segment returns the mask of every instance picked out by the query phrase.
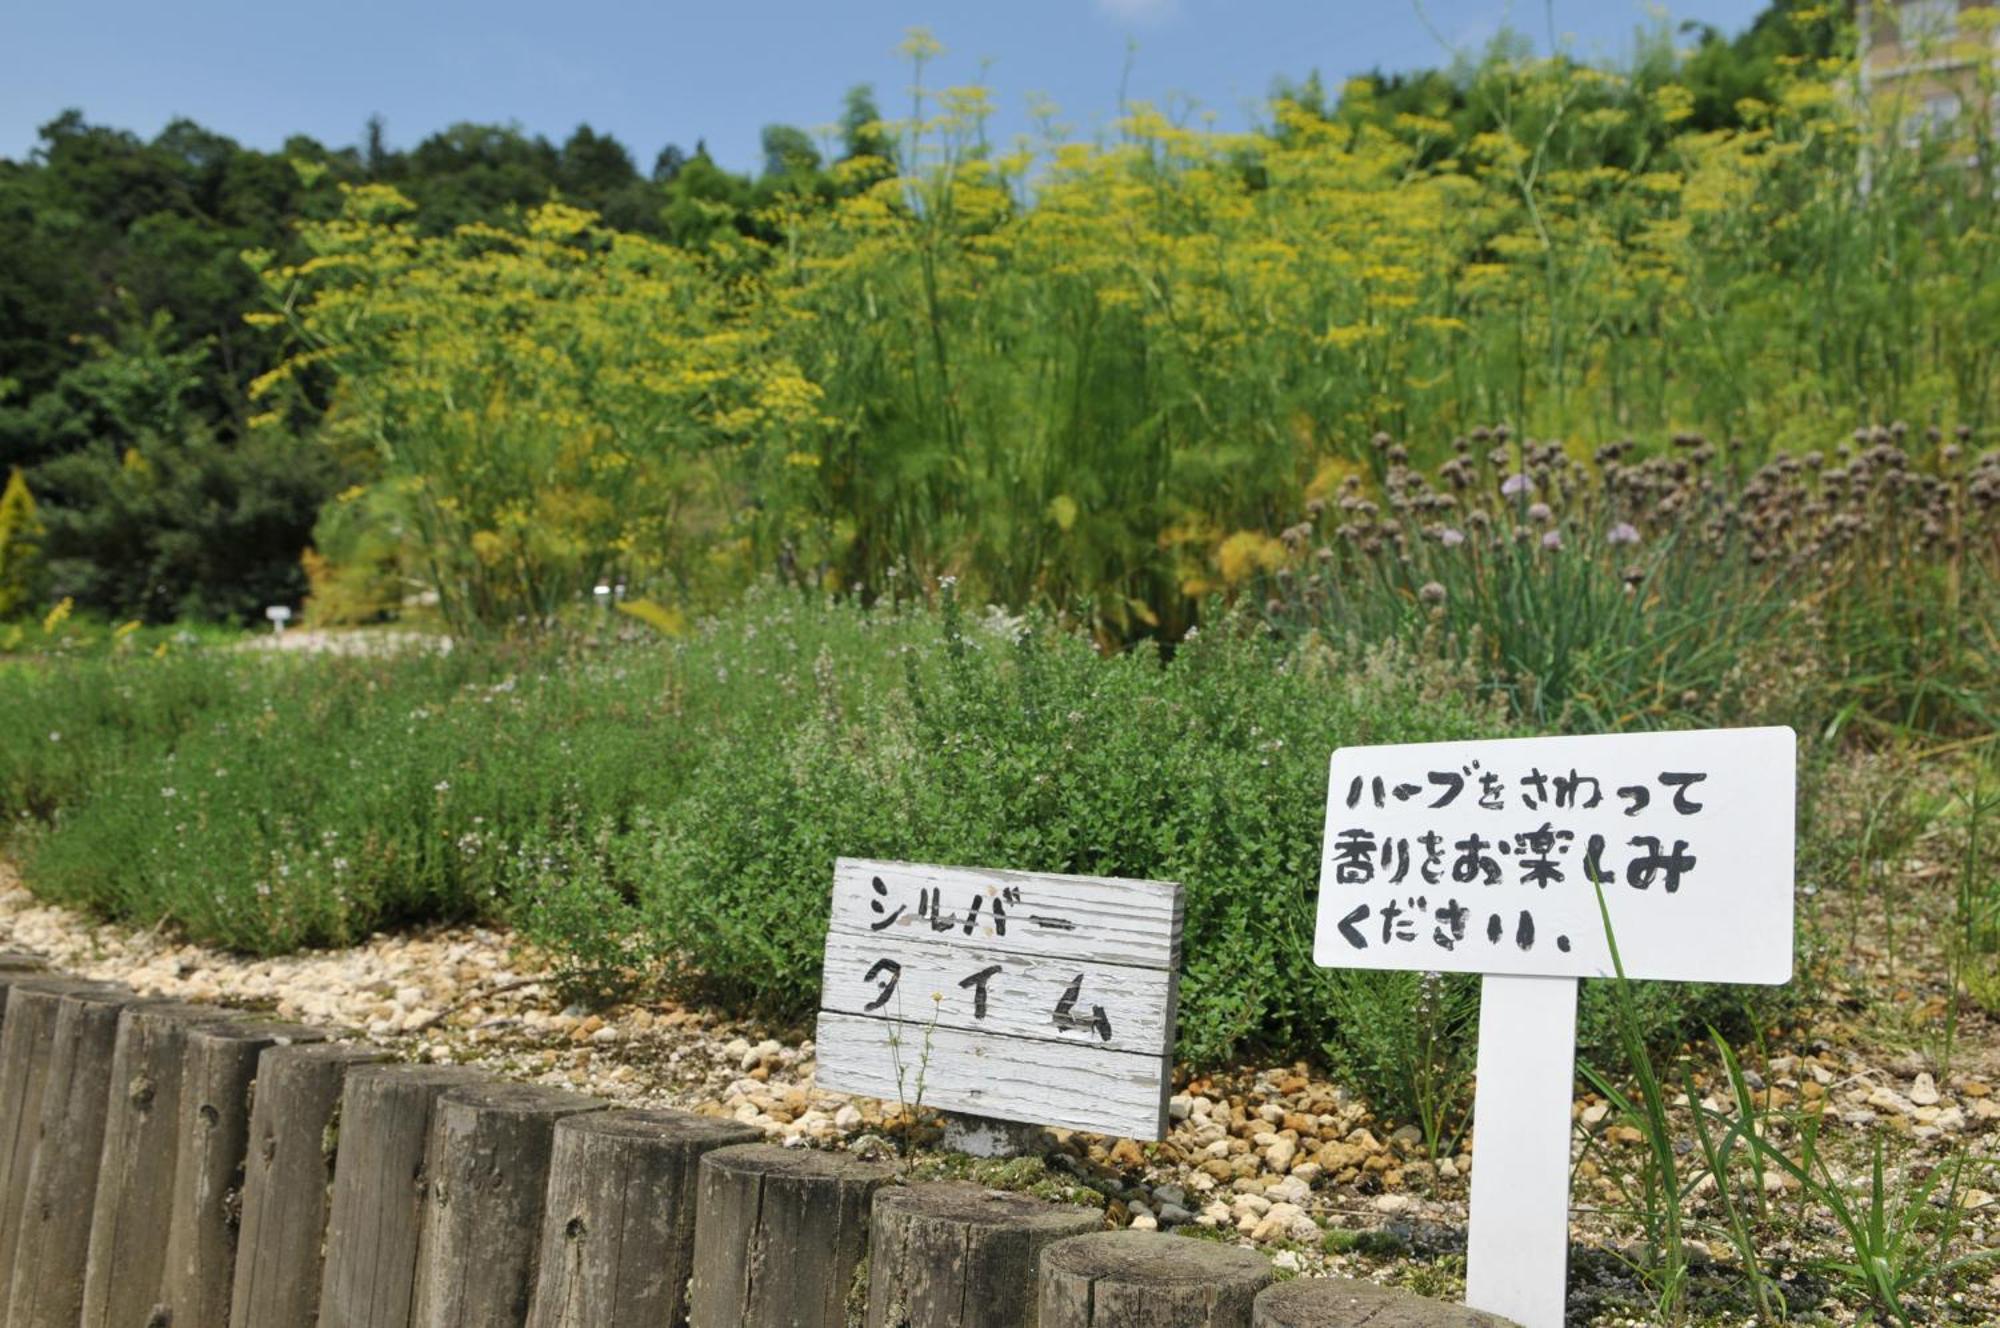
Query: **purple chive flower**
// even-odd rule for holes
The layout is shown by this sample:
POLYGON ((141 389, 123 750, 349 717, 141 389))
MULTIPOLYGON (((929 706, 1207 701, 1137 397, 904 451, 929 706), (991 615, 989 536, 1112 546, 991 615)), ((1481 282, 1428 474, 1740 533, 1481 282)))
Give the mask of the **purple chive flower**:
POLYGON ((1446 547, 1455 547, 1464 543, 1466 538, 1463 532, 1455 528, 1449 527, 1443 527, 1438 533, 1439 542, 1446 547))
POLYGON ((1534 487, 1533 482, 1527 474, 1522 472, 1518 472, 1507 477, 1501 485, 1501 493, 1506 496, 1514 496, 1532 492, 1534 487))
POLYGON ((1639 531, 1631 523, 1622 521, 1614 525, 1606 534, 1606 543, 1614 545, 1637 544, 1641 538, 1639 531))
POLYGON ((1530 505, 1527 512, 1529 518, 1537 522, 1546 522, 1552 518, 1552 510, 1548 504, 1539 501, 1530 505))
POLYGON ((1552 550, 1559 549, 1563 546, 1563 539, 1560 529, 1551 529, 1543 534, 1540 541, 1543 548, 1552 550))

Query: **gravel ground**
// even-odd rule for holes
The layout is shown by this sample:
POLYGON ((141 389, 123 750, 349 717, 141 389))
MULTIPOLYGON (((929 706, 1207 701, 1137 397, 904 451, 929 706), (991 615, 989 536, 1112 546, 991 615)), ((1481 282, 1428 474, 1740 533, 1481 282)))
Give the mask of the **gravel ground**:
POLYGON ((453 648, 452 638, 445 636, 392 628, 355 628, 323 629, 296 627, 280 632, 261 632, 246 637, 234 647, 241 650, 359 656, 379 656, 411 651, 434 651, 448 654, 453 648))
MULTIPOLYGON (((323 1025, 344 1026, 411 1059, 480 1064, 511 1076, 581 1090, 621 1104, 673 1107, 753 1123, 776 1141, 890 1154, 914 1136, 918 1174, 965 1174, 1105 1207, 1108 1224, 1193 1229, 1266 1248, 1282 1269, 1360 1274, 1447 1298, 1459 1295, 1471 1154, 1428 1159, 1415 1127, 1388 1129, 1344 1089, 1298 1066, 1250 1068, 1178 1083, 1170 1137, 1158 1144, 1056 1133, 1047 1159, 977 1165, 927 1152, 897 1106, 815 1090, 812 1042, 787 1041, 705 1011, 660 1004, 601 1012, 556 1007, 533 956, 502 931, 461 926, 378 936, 350 949, 254 960, 181 943, 169 935, 98 923, 32 898, 0 861, 0 947, 35 950, 60 969, 125 983, 143 992, 241 1005, 323 1025)), ((2000 1140, 2000 1102, 1991 1083, 1992 1028, 1966 1028, 1965 1068, 1941 1081, 1914 1055, 1886 1058, 1836 1038, 1772 1053, 1755 1085, 1773 1106, 1818 1111, 1829 1139, 1859 1144, 1877 1126, 1894 1138, 1901 1181, 1957 1149, 1991 1164, 2000 1140)), ((1643 1296, 1617 1256, 1629 1233, 1607 1214, 1642 1150, 1640 1135, 1589 1095, 1576 1102, 1579 1121, 1572 1323, 1645 1323, 1643 1296)), ((2000 1186, 1988 1168, 1959 1195, 1978 1247, 2000 1246, 2000 1186)), ((1794 1316, 1817 1322, 1864 1322, 1804 1270, 1788 1293, 1794 1316)), ((1945 1322, 2000 1323, 2000 1275, 1956 1305, 1940 1306, 1945 1322)), ((1799 1221, 1797 1258, 1803 1270, 1827 1231, 1821 1214, 1799 1221)), ((1754 1322, 1740 1315, 1702 1318, 1705 1322, 1754 1322)), ((1717 1286, 1738 1281, 1717 1269, 1717 1286)))

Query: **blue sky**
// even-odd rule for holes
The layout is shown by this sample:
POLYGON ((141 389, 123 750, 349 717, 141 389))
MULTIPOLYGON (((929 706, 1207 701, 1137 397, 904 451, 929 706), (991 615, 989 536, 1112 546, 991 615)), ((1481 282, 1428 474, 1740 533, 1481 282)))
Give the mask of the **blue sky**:
POLYGON ((1448 64, 1452 44, 1477 49, 1505 24, 1547 47, 1550 33, 1580 54, 1617 58, 1629 50, 1635 30, 1664 16, 1739 30, 1762 6, 1749 0, 1676 0, 1667 8, 1630 0, 1374 0, 1016 0, 973 6, 926 0, 767 0, 693 4, 526 0, 348 0, 336 5, 207 0, 0 0, 0 157, 25 157, 40 125, 66 107, 81 107, 92 121, 151 134, 180 114, 256 147, 272 148, 297 131, 334 145, 356 142, 370 113, 386 116, 390 141, 404 148, 455 120, 510 122, 560 140, 581 121, 620 137, 645 169, 661 145, 705 140, 720 163, 743 170, 756 166, 760 126, 783 121, 811 129, 832 123, 848 85, 872 82, 887 115, 907 108, 910 70, 895 49, 908 27, 927 26, 946 48, 926 83, 987 82, 999 111, 992 129, 1002 142, 1029 128, 1031 96, 1046 95, 1077 134, 1088 137, 1115 113, 1122 76, 1133 100, 1192 100, 1225 127, 1246 127, 1276 78, 1320 70, 1330 81, 1375 67, 1394 70, 1448 64))

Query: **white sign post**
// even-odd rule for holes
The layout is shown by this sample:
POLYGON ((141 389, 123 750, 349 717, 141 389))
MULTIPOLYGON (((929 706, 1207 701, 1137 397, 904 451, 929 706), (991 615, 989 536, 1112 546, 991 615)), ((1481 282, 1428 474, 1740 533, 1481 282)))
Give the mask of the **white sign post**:
POLYGON ((282 634, 287 624, 293 615, 292 610, 286 606, 271 606, 266 609, 265 616, 273 623, 275 633, 282 634))
POLYGON ((817 1033, 818 1082, 822 1087, 982 1117, 1145 1139, 1164 1137, 1182 920, 1181 890, 1176 884, 840 859, 836 870, 817 1033))
POLYGON ((1628 978, 1778 984, 1790 980, 1792 963, 1796 738, 1789 728, 1736 729, 1343 748, 1332 756, 1314 955, 1320 966, 1481 973, 1482 978, 1466 1303, 1533 1328, 1561 1328, 1566 1280, 1571 1114, 1578 979, 1616 974, 1603 920, 1606 913, 1628 978))

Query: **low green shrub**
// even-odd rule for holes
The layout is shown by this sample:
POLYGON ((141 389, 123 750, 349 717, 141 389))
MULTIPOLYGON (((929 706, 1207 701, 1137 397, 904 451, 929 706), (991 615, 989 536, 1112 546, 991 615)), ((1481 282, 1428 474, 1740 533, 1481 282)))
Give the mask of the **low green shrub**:
POLYGON ((1325 1032, 1328 1005, 1308 952, 1328 753, 1343 743, 1432 739, 1492 730, 1496 720, 1468 703, 1441 676, 1386 655, 1360 671, 1227 632, 1187 644, 1168 667, 1145 650, 1105 659, 1084 640, 1044 631, 966 626, 949 603, 935 633, 904 645, 905 684, 850 706, 835 699, 841 663, 823 652, 811 667, 817 709, 789 730, 745 729, 719 745, 683 798, 650 813, 608 849, 615 876, 629 887, 642 926, 671 966, 723 996, 786 1018, 808 1013, 816 990, 833 859, 848 855, 1174 880, 1187 888, 1180 1052, 1191 1060, 1219 1060, 1247 1046, 1314 1047, 1325 1032))
MULTIPOLYGON (((1356 654, 1218 623, 1163 660, 1146 648, 1106 658, 1081 636, 995 614, 969 619, 945 592, 941 611, 832 604, 773 590, 677 639, 615 617, 563 645, 333 659, 214 649, 0 663, 0 801, 38 893, 139 924, 169 923, 193 938, 256 953, 352 941, 383 927, 428 919, 508 919, 545 949, 568 995, 601 1000, 665 981, 774 1020, 803 1022, 815 1007, 834 858, 863 856, 1181 881, 1187 894, 1178 1056, 1205 1065, 1253 1054, 1315 1057, 1443 1148, 1463 1129, 1477 987, 1473 980, 1320 971, 1309 956, 1329 752, 1341 745, 1459 738, 1512 731, 1459 668, 1421 663, 1397 646, 1356 654)), ((1657 1027, 1685 1032, 1733 1011, 1726 1000, 1660 984, 1646 989, 1657 1027)), ((1585 999, 1585 1040, 1609 1033, 1593 995, 1585 999)))

